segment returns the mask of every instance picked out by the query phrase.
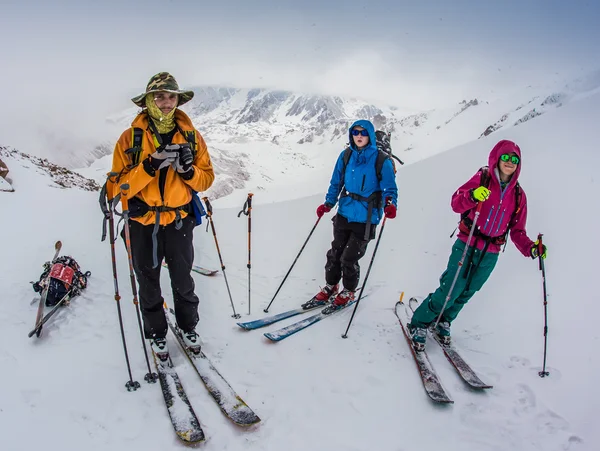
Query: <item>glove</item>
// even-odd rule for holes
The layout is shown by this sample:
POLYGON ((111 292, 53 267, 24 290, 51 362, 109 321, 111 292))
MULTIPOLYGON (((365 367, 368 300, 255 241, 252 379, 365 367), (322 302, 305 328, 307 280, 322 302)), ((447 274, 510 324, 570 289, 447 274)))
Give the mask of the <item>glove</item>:
POLYGON ((179 153, 175 151, 170 150, 164 149, 158 150, 151 154, 148 158, 150 166, 156 171, 164 168, 172 164, 179 157, 179 153))
MULTIPOLYGON (((531 256, 534 260, 535 259, 539 257, 539 240, 536 240, 530 251, 531 256)), ((547 248, 546 246, 542 244, 543 252, 541 256, 542 259, 545 259, 547 255, 547 248)))
POLYGON ((329 204, 325 203, 324 203, 317 208, 316 213, 319 218, 320 218, 326 213, 330 212, 332 207, 329 204))
POLYGON ((481 186, 471 191, 471 195, 474 201, 482 202, 488 199, 491 192, 489 189, 483 186, 481 186))
POLYGON ((178 157, 173 164, 174 169, 179 173, 182 174, 186 173, 191 170, 193 161, 193 154, 188 144, 182 145, 169 145, 164 149, 168 150, 170 146, 178 148, 178 157))
POLYGON ((387 218, 392 219, 396 217, 396 214, 397 210, 396 206, 391 203, 391 200, 387 199, 386 198, 386 203, 388 203, 384 209, 384 213, 387 218))

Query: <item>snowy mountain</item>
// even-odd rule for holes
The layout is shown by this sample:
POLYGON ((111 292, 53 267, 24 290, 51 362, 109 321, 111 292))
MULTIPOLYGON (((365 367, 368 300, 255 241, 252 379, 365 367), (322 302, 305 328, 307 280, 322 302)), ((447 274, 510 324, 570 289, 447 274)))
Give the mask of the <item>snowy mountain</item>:
MULTIPOLYGON (((422 120, 431 132, 450 130, 470 142, 398 169, 398 217, 388 222, 360 305, 347 340, 340 339, 351 313, 347 310, 277 344, 267 343, 259 331, 244 332, 234 324, 222 273, 212 278, 195 275, 197 293, 201 296, 199 329, 205 351, 225 377, 263 421, 255 427, 242 431, 225 419, 170 336, 174 363, 207 436, 206 450, 443 450, 595 451, 600 445, 597 417, 600 410, 600 392, 595 388, 600 358, 594 349, 600 338, 594 319, 600 312, 596 284, 599 215, 592 202, 600 195, 597 173, 600 162, 595 131, 600 120, 600 92, 583 94, 545 106, 544 114, 515 126, 517 114, 491 135, 477 139, 486 128, 521 104, 509 99, 488 103, 480 99, 442 127, 452 116, 435 111, 422 120), (549 321, 547 378, 540 378, 543 346, 542 280, 536 262, 524 257, 509 243, 487 285, 470 302, 453 325, 453 339, 471 366, 495 388, 482 394, 466 387, 436 346, 428 346, 431 359, 455 404, 443 407, 430 403, 392 309, 401 292, 421 298, 436 287, 454 241, 448 238, 458 219, 448 204, 452 192, 486 162, 489 151, 500 138, 516 140, 523 152, 521 183, 528 196, 528 233, 545 233, 549 321)), ((183 449, 173 433, 159 387, 142 381, 146 370, 131 293, 127 259, 120 239, 116 244, 121 303, 134 378, 143 385, 136 393, 125 391, 127 376, 117 318, 108 243, 100 241, 101 219, 96 192, 54 188, 48 174, 33 169, 26 159, 2 153, 17 191, 0 194, 0 234, 3 238, 0 277, 4 300, 0 315, 0 353, 3 363, 0 398, 0 432, 4 449, 15 451, 41 449, 121 451, 183 449), (73 255, 92 274, 87 290, 49 323, 41 340, 25 338, 33 325, 36 298, 29 281, 37 279, 58 238, 63 241, 63 254, 73 255)), ((249 160, 262 160, 249 170, 250 182, 265 184, 252 215, 252 314, 247 316, 247 220, 236 217, 245 197, 245 190, 215 201, 215 223, 235 306, 245 320, 260 318, 316 219, 315 210, 327 185, 329 168, 344 139, 316 148, 330 153, 320 161, 307 151, 303 160, 281 155, 281 145, 267 144, 268 135, 262 144, 241 145, 249 160), (253 171, 260 167, 287 170, 270 185, 253 171), (308 181, 305 165, 326 164, 328 168, 308 181)), ((295 307, 318 290, 331 237, 331 213, 322 220, 270 310, 275 313, 295 307)), ((196 264, 220 268, 212 235, 201 226, 195 229, 196 264)), ((548 97, 549 92, 516 112, 522 117, 548 97)), ((163 271, 162 287, 166 302, 172 304, 168 277, 163 271)), ((363 278, 374 248, 373 243, 361 263, 363 278)), ((273 123, 273 132, 283 136, 284 125, 273 123)), ((212 135, 213 147, 226 135, 212 135)), ((237 130, 254 130, 245 122, 237 130)), ((204 115, 217 114, 218 106, 204 115)))
MULTIPOLYGON (((328 174, 335 159, 347 142, 347 129, 356 118, 366 118, 373 121, 376 127, 392 132, 392 145, 395 153, 407 163, 415 162, 445 150, 497 132, 515 127, 595 92, 600 88, 600 71, 558 87, 547 86, 527 87, 508 94, 466 99, 453 107, 419 112, 408 112, 397 106, 375 105, 360 100, 260 89, 238 89, 219 87, 197 87, 194 99, 183 107, 207 141, 217 176, 215 184, 206 194, 213 198, 220 198, 238 190, 259 192, 272 188, 283 191, 280 199, 289 198, 289 194, 303 188, 313 189, 310 194, 320 192, 322 188, 314 190, 315 182, 328 174), (292 174, 298 175, 298 180, 290 180, 292 174)), ((107 155, 80 172, 101 182, 110 167, 114 139, 96 147, 90 158, 107 155)), ((139 109, 135 107, 111 116, 108 120, 112 128, 122 131, 128 126, 139 109)))

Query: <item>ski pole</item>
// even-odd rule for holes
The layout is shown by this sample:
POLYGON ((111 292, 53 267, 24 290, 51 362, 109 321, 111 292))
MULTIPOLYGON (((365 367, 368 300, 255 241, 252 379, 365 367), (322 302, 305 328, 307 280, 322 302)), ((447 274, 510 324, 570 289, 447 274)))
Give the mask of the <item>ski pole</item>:
MULTIPOLYGON (((37 312, 35 326, 36 336, 40 337, 42 329, 40 323, 42 319, 43 315, 44 307, 46 300, 49 286, 48 281, 49 281, 50 273, 49 273, 45 280, 44 288, 42 290, 37 312)), ((52 263, 56 260, 61 250, 62 246, 62 242, 60 240, 56 242, 54 247, 55 251, 52 261, 50 263, 50 268, 52 267, 52 263)), ((33 335, 29 335, 30 338, 33 335)))
POLYGON ((125 241, 128 259, 131 285, 133 297, 133 301, 136 311, 139 329, 143 347, 145 360, 146 360, 148 371, 144 378, 149 383, 154 383, 158 380, 158 375, 152 372, 148 358, 146 345, 143 332, 137 291, 133 265, 130 234, 129 223, 128 196, 129 184, 123 184, 120 186, 121 192, 121 199, 124 223, 124 229, 125 241))
POLYGON ((217 251, 221 265, 221 269, 223 273, 227 289, 233 312, 232 317, 237 319, 241 317, 238 313, 236 313, 228 281, 225 270, 225 265, 224 265, 218 241, 215 228, 214 221, 212 217, 212 206, 209 201, 207 197, 203 197, 203 201, 205 202, 206 206, 206 210, 209 223, 211 227, 217 251))
POLYGON ((270 307, 286 280, 304 249, 311 237, 319 222, 322 217, 318 217, 318 218, 311 230, 307 238, 296 257, 291 266, 287 272, 278 288, 275 293, 273 297, 268 305, 263 311, 267 314, 270 307))
POLYGON ((106 224, 108 221, 109 231, 109 235, 113 277, 113 281, 115 294, 114 298, 116 302, 119 324, 129 379, 125 385, 128 391, 134 391, 141 387, 139 382, 133 380, 129 357, 127 347, 122 316, 120 301, 121 297, 119 292, 116 261, 115 244, 114 216, 112 208, 108 208, 106 204, 106 200, 111 201, 107 193, 106 188, 103 188, 100 197, 100 203, 101 209, 104 215, 102 241, 106 239, 106 224))
POLYGON ((247 199, 242 209, 238 214, 238 218, 242 213, 248 217, 248 262, 247 266, 248 270, 248 313, 250 316, 251 310, 251 221, 252 199, 253 193, 248 193, 247 199))
POLYGON ((480 213, 482 205, 482 202, 479 202, 476 209, 475 214, 471 228, 467 240, 466 244, 451 285, 449 289, 448 294, 445 299, 444 303, 440 312, 433 327, 435 329, 440 321, 447 304, 451 298, 451 296, 460 272, 464 264, 465 259, 471 242, 480 213))
POLYGON ((384 229, 386 222, 387 217, 384 216, 382 224, 370 262, 360 291, 359 296, 348 324, 347 328, 345 332, 342 336, 342 338, 347 338, 347 335, 352 322, 363 294, 374 260, 377 252, 384 229))
POLYGON ((547 343, 548 326, 547 317, 547 297, 546 282, 544 260, 542 257, 543 253, 544 253, 542 241, 543 234, 539 233, 538 236, 538 250, 539 268, 542 273, 543 290, 543 294, 544 300, 543 299, 544 313, 544 345, 543 362, 543 366, 542 370, 537 374, 541 377, 549 376, 549 372, 546 369, 547 343))

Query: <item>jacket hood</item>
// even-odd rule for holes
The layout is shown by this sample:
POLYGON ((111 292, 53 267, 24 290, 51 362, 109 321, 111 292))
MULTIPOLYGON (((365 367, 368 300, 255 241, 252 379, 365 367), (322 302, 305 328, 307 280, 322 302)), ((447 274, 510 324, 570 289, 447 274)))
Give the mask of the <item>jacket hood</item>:
POLYGON ((357 120, 350 126, 349 131, 349 145, 352 150, 359 151, 354 144, 353 137, 351 132, 354 127, 359 126, 367 130, 369 134, 369 143, 366 148, 372 148, 376 149, 376 144, 375 127, 370 121, 366 120, 357 120))
POLYGON ((494 146, 489 155, 488 162, 489 169, 491 174, 498 179, 497 168, 501 155, 507 153, 515 153, 519 157, 520 161, 509 183, 510 186, 514 186, 517 182, 521 170, 522 162, 522 157, 520 147, 510 140, 501 140, 494 146))

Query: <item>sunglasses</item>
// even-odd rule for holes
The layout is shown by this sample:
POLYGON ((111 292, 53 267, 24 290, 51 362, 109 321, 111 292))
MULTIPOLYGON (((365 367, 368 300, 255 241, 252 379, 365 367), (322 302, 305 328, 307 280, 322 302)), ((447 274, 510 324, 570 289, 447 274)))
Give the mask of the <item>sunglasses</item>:
POLYGON ((365 129, 360 130, 354 129, 350 133, 354 136, 362 135, 361 136, 365 137, 369 136, 369 132, 365 129))
POLYGON ((518 165, 520 161, 519 157, 515 155, 506 154, 502 154, 500 157, 500 160, 504 162, 510 162, 515 165, 518 165))

